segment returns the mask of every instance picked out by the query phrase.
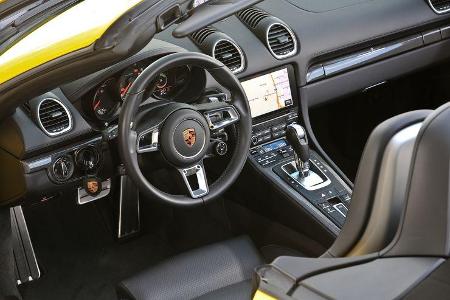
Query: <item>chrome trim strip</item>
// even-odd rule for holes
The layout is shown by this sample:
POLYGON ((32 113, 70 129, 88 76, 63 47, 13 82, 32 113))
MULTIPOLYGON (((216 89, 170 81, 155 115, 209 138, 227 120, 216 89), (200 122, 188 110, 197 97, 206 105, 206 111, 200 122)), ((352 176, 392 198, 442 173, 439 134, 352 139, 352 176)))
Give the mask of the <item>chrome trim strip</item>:
MULTIPOLYGON (((25 217, 23 211, 22 206, 17 206, 12 208, 11 208, 15 213, 16 217, 19 217, 23 221, 26 237, 29 240, 31 248, 31 253, 33 261, 37 269, 38 273, 38 277, 34 279, 30 276, 29 277, 29 281, 38 280, 41 276, 41 271, 38 264, 35 252, 29 232, 25 217)), ((18 285, 22 284, 22 283, 19 279, 17 282, 18 285)))
POLYGON ((371 48, 367 50, 365 50, 330 61, 324 63, 323 67, 325 74, 324 76, 319 78, 314 76, 313 72, 320 72, 321 64, 311 66, 308 71, 309 77, 307 75, 307 83, 323 78, 345 72, 355 68, 370 64, 402 53, 422 47, 424 43, 422 35, 418 34, 404 39, 380 46, 371 48))

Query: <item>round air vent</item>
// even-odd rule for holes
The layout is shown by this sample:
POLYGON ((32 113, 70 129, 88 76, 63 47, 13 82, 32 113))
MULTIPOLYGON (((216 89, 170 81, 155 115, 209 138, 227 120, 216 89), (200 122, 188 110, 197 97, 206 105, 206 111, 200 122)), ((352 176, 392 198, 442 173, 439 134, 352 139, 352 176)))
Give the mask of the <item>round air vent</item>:
POLYGON ((38 122, 41 128, 47 135, 51 136, 55 136, 63 134, 71 130, 72 128, 72 118, 70 113, 66 106, 60 101, 52 98, 46 98, 41 101, 38 106, 37 112, 37 116, 38 122))
POLYGON ((267 41, 269 49, 273 55, 278 59, 283 59, 296 54, 297 50, 297 41, 293 32, 287 26, 280 23, 276 23, 269 26, 267 33, 267 41))
POLYGON ((226 66, 234 73, 238 73, 242 71, 245 67, 244 61, 244 56, 242 51, 233 41, 229 40, 222 39, 222 40, 217 41, 213 48, 213 57, 222 62, 226 66))
POLYGON ((193 42, 205 53, 220 61, 230 69, 235 74, 245 70, 245 57, 243 51, 231 37, 211 26, 208 26, 190 35, 193 42))
POLYGON ((237 13, 237 17, 262 41, 274 57, 278 59, 284 59, 297 54, 299 46, 294 32, 281 20, 256 7, 250 7, 237 13))
POLYGON ((450 0, 428 0, 429 3, 431 7, 436 13, 440 14, 450 12, 450 0))

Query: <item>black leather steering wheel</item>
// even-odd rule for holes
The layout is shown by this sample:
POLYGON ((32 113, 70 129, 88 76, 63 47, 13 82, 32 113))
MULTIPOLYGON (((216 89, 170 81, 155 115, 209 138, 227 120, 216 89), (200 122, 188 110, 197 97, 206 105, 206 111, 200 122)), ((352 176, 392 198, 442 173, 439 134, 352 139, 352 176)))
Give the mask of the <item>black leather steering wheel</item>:
POLYGON ((204 54, 187 52, 168 55, 159 59, 146 68, 133 83, 126 96, 119 120, 119 151, 127 173, 138 187, 140 191, 150 198, 155 199, 178 206, 194 206, 213 200, 223 193, 238 177, 246 161, 251 139, 251 114, 245 93, 239 81, 231 71, 220 62, 204 54), (197 66, 209 72, 214 79, 231 93, 231 101, 209 103, 194 105, 173 102, 163 101, 141 106, 145 91, 157 77, 161 73, 173 68, 186 65, 197 66), (167 162, 178 170, 187 186, 190 195, 174 195, 161 191, 149 182, 143 174, 138 163, 138 155, 159 150, 167 162), (203 161, 207 155, 210 144, 210 138, 213 133, 232 125, 236 125, 237 137, 235 148, 227 167, 220 177, 212 185, 208 184, 203 161))

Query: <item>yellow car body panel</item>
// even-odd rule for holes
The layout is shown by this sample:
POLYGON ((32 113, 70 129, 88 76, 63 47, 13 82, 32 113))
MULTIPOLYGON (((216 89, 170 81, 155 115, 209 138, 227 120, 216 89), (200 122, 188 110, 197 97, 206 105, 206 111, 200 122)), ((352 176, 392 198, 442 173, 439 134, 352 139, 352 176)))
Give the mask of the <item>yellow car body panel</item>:
POLYGON ((15 44, 0 56, 0 84, 41 65, 70 53, 87 47, 91 45, 105 33, 107 29, 127 11, 144 0, 85 0, 67 10, 51 19, 33 31, 15 44))
POLYGON ((253 298, 253 300, 277 300, 277 299, 265 293, 260 290, 257 290, 253 298))

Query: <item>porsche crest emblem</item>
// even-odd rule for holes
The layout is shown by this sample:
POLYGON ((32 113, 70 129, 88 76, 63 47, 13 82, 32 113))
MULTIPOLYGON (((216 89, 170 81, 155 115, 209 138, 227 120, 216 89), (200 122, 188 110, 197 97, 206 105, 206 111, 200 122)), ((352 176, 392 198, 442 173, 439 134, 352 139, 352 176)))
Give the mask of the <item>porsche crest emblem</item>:
POLYGON ((195 129, 191 128, 190 128, 183 130, 183 137, 185 142, 188 147, 193 147, 196 142, 196 134, 195 129))
POLYGON ((87 184, 87 189, 90 194, 97 194, 99 190, 99 185, 97 181, 91 180, 93 181, 88 181, 87 184))

